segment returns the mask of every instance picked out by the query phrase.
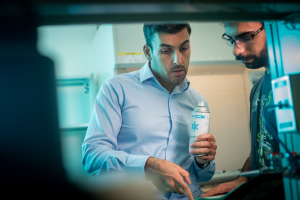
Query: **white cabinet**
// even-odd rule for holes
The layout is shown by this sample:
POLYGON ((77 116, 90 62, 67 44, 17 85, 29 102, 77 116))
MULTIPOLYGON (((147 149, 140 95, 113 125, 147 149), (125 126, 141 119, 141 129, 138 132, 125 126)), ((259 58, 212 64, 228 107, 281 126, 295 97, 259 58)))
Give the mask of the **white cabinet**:
POLYGON ((92 66, 91 41, 94 37, 97 31, 97 26, 92 24, 87 25, 68 25, 64 26, 58 25, 54 25, 44 26, 38 27, 38 39, 37 46, 38 50, 41 54, 46 56, 53 60, 55 64, 55 70, 56 76, 89 76, 90 73, 92 73, 92 66))
POLYGON ((57 77, 56 82, 57 86, 56 91, 57 89, 57 95, 58 109, 60 128, 77 128, 87 124, 89 121, 95 97, 95 87, 93 77, 93 73, 88 77, 57 77))
POLYGON ((192 30, 190 41, 191 41, 191 49, 192 51, 190 61, 191 65, 212 64, 226 64, 230 63, 235 62, 235 58, 232 54, 232 49, 224 43, 221 37, 224 32, 224 27, 219 23, 205 23, 190 23, 192 30))
MULTIPOLYGON (((236 63, 235 58, 232 54, 231 48, 224 43, 221 37, 224 32, 223 26, 219 23, 194 23, 190 23, 192 29, 191 38, 190 37, 191 43, 192 52, 191 54, 190 65, 215 64, 223 64, 236 63)), ((147 61, 143 53, 143 46, 146 42, 145 41, 143 31, 143 24, 115 24, 113 29, 114 33, 114 40, 116 68, 137 67, 141 67, 147 61)))
POLYGON ((143 32, 143 24, 118 24, 114 25, 114 40, 116 68, 137 67, 142 67, 147 60, 146 59, 143 53, 143 48, 144 44, 146 44, 143 32))

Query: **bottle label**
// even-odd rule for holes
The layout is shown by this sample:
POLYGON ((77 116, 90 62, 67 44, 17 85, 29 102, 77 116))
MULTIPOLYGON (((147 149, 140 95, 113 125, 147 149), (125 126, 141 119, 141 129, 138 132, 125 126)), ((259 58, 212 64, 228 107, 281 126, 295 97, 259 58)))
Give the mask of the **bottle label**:
MULTIPOLYGON (((210 113, 203 113, 195 114, 193 111, 191 121, 190 138, 190 144, 195 142, 195 138, 199 135, 205 133, 209 133, 210 131, 209 120, 210 122, 210 113)), ((192 149, 190 146, 189 149, 192 149)))

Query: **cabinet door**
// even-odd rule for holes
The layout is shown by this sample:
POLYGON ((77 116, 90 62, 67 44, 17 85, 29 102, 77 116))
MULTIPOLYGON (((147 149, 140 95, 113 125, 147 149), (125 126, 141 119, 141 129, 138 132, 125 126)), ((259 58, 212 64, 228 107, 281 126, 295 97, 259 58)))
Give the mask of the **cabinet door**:
POLYGON ((221 37, 224 32, 224 27, 219 23, 205 23, 190 23, 192 29, 191 38, 191 48, 192 52, 190 62, 191 60, 191 65, 195 65, 203 63, 211 63, 213 64, 220 63, 236 62, 235 58, 232 54, 232 49, 224 43, 221 37))
POLYGON ((120 68, 140 66, 141 68, 146 61, 147 61, 143 53, 143 47, 146 42, 145 41, 143 31, 143 24, 138 23, 140 24, 118 24, 114 25, 114 32, 115 50, 116 64, 117 64, 116 68, 120 68))
MULTIPOLYGON (((192 29, 191 38, 191 46, 192 50, 191 57, 191 65, 212 64, 221 64, 236 63, 235 58, 232 54, 232 49, 224 43, 221 37, 224 32, 223 26, 219 23, 205 23, 190 23, 192 29)), ((147 61, 143 53, 143 45, 146 43, 144 38, 143 29, 143 24, 115 24, 114 29, 115 53, 117 66, 115 68, 120 68, 133 67, 140 66, 147 61)))

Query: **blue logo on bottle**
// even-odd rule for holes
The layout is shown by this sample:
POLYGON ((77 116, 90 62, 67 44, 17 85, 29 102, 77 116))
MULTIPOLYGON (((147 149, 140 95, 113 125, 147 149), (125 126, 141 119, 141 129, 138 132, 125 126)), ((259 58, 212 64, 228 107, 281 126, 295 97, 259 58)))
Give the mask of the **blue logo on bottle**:
POLYGON ((205 119, 205 116, 203 115, 195 115, 195 118, 205 119))
POLYGON ((199 124, 196 124, 195 121, 192 125, 192 129, 193 129, 195 133, 195 130, 199 130, 198 127, 199 124))

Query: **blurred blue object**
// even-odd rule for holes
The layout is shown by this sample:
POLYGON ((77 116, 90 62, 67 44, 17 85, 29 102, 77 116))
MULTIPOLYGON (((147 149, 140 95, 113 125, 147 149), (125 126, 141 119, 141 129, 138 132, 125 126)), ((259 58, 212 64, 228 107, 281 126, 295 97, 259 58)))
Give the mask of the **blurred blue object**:
POLYGON ((23 198, 30 197, 30 199, 61 198, 75 198, 89 199, 87 194, 73 185, 67 180, 62 163, 61 144, 59 130, 56 97, 54 70, 54 64, 49 58, 42 56, 38 53, 36 48, 37 34, 37 19, 31 10, 27 1, 1 1, 0 6, 0 12, 9 14, 0 16, 0 64, 1 68, 0 79, 0 89, 1 93, 0 104, 0 131, 1 135, 0 144, 0 157, 1 163, 0 167, 1 185, 2 196, 9 196, 9 199, 23 198))

